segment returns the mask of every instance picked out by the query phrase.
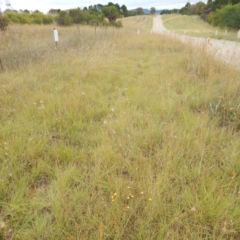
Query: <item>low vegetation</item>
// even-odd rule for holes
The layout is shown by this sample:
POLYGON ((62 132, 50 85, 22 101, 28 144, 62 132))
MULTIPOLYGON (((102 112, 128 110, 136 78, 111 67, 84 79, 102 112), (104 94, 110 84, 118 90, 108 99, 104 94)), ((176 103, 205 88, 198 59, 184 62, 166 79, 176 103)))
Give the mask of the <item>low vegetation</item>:
MULTIPOLYGON (((93 27, 63 27, 58 29, 60 41, 57 50, 53 42, 52 29, 47 26, 11 26, 11 31, 6 31, 0 41, 2 60, 5 69, 0 74, 0 165, 0 239, 6 240, 53 239, 222 239, 240 239, 240 233, 240 178, 239 105, 239 72, 207 56, 205 49, 194 49, 173 39, 157 35, 151 35, 149 31, 142 31, 138 36, 135 28, 148 27, 150 22, 142 23, 139 16, 139 26, 129 27, 127 18, 123 23, 123 29, 97 27, 96 35, 93 27), (10 53, 16 52, 15 57, 10 53)), ((128 18, 132 25, 134 19, 128 18)))
POLYGON ((54 18, 53 16, 44 14, 40 12, 35 12, 31 13, 27 12, 20 13, 14 12, 10 12, 10 11, 5 13, 5 17, 10 23, 29 24, 43 24, 45 25, 53 23, 55 19, 54 18))

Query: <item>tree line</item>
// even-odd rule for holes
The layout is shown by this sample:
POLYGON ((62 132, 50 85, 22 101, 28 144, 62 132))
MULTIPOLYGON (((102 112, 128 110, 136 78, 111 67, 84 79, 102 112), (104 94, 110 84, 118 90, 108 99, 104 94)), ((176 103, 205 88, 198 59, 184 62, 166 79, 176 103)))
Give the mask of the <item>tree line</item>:
MULTIPOLYGON (((125 5, 119 6, 121 5, 110 2, 106 5, 100 4, 91 5, 82 9, 79 8, 66 10, 57 9, 53 9, 49 10, 48 14, 44 14, 37 10, 31 13, 28 9, 16 11, 12 9, 8 9, 4 12, 4 16, 0 14, 0 30, 5 30, 9 22, 15 23, 26 24, 50 24, 55 22, 59 25, 64 26, 69 26, 73 24, 81 24, 92 25, 99 26, 97 25, 107 26, 109 25, 117 27, 121 27, 122 25, 121 21, 116 20, 123 17, 141 15, 145 14, 143 8, 139 7, 134 10, 129 11, 125 5)), ((150 14, 155 14, 156 10, 155 7, 151 7, 150 14)))
POLYGON ((177 13, 185 15, 199 15, 204 20, 215 26, 226 27, 238 29, 240 28, 240 0, 208 0, 207 4, 201 1, 195 4, 190 4, 190 2, 187 2, 185 6, 183 8, 179 9, 174 9, 170 10, 168 9, 164 10, 159 14, 166 14, 177 13))

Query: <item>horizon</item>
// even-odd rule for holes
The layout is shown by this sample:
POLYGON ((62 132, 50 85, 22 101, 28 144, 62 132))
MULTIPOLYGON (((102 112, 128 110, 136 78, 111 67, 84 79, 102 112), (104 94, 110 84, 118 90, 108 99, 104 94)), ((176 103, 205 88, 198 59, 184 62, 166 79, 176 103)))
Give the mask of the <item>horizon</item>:
MULTIPOLYGON (((88 7, 92 5, 102 4, 103 5, 107 5, 109 2, 109 0, 98 1, 94 0, 95 1, 90 1, 86 0, 79 3, 75 0, 66 2, 63 0, 51 0, 53 1, 42 0, 41 2, 37 2, 28 0, 21 1, 17 0, 8 1, 0 0, 0 9, 4 12, 9 6, 5 6, 4 1, 5 3, 9 2, 10 3, 10 8, 17 11, 24 10, 35 11, 37 10, 41 12, 46 13, 52 9, 56 9, 65 10, 78 8, 83 9, 84 7, 88 7)), ((165 0, 157 1, 153 0, 147 3, 141 1, 133 2, 131 0, 127 3, 121 0, 113 4, 119 4, 119 6, 125 5, 128 10, 133 10, 139 7, 150 10, 151 7, 155 7, 157 11, 158 10, 171 9, 180 9, 186 5, 187 1, 183 0, 174 0, 169 2, 165 0)), ((190 1, 191 4, 194 4, 200 1, 190 1)), ((202 1, 205 2, 207 1, 202 1)))

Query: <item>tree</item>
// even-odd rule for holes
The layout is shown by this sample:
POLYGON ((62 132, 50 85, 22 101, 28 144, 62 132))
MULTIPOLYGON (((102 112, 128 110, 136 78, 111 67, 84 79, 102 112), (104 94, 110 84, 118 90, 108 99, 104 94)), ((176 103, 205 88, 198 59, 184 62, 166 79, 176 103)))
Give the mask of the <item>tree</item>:
POLYGON ((73 20, 72 19, 69 15, 68 12, 64 11, 60 11, 60 12, 56 20, 59 25, 67 26, 71 25, 73 20))
POLYGON ((122 13, 124 17, 127 17, 128 15, 128 11, 126 6, 124 5, 122 5, 120 9, 121 11, 122 9, 122 13))
POLYGON ((105 6, 101 4, 97 4, 96 7, 97 5, 97 11, 100 12, 101 12, 101 9, 105 6))
POLYGON ((190 6, 189 13, 192 15, 201 15, 205 10, 207 5, 203 2, 199 2, 190 6))
POLYGON ((153 16, 156 12, 156 8, 155 7, 152 7, 150 8, 150 12, 153 16))
POLYGON ((101 10, 102 14, 106 17, 112 14, 116 16, 116 18, 120 17, 120 13, 117 8, 113 5, 109 6, 104 6, 101 10))
POLYGON ((222 27, 228 27, 238 29, 240 28, 240 2, 239 4, 231 5, 227 5, 216 11, 213 16, 212 19, 211 23, 214 25, 216 25, 222 27))
POLYGON ((144 8, 138 7, 136 10, 136 14, 139 15, 143 15, 144 14, 143 9, 144 8))
POLYGON ((71 9, 69 12, 69 15, 72 19, 74 23, 78 24, 84 21, 85 20, 84 17, 83 11, 79 8, 75 9, 71 9))

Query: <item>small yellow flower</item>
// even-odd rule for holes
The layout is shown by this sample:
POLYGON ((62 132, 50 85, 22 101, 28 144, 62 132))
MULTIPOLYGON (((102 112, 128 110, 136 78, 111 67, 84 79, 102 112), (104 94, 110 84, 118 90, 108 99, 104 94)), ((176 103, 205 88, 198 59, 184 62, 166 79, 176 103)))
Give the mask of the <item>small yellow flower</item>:
POLYGON ((116 194, 118 193, 114 193, 114 196, 118 195, 116 194))
POLYGON ((149 198, 149 201, 152 201, 152 198, 149 198))
POLYGON ((127 188, 130 189, 132 187, 128 186, 127 188))
POLYGON ((128 199, 130 199, 129 195, 127 198, 128 199))
POLYGON ((144 193, 145 192, 141 192, 142 196, 144 193))
POLYGON ((134 195, 132 195, 131 198, 134 198, 134 195))
POLYGON ((127 209, 130 209, 129 205, 128 207, 127 205, 127 209))

